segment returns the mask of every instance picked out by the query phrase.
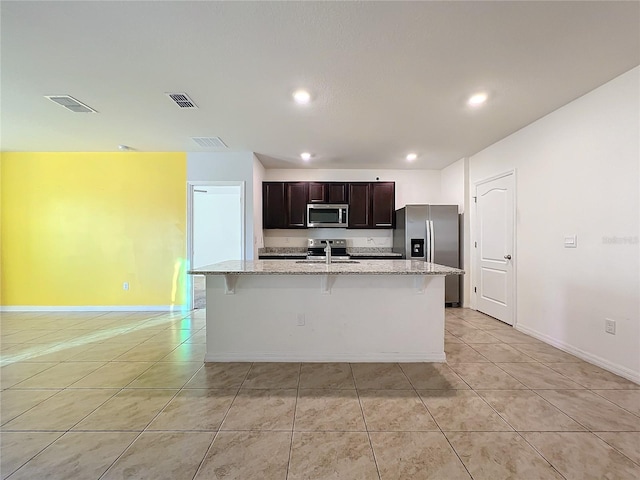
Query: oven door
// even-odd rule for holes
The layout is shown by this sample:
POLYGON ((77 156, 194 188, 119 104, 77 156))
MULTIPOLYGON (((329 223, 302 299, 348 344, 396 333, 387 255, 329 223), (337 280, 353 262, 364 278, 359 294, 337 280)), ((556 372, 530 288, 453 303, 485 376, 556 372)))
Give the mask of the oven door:
POLYGON ((339 227, 346 228, 348 221, 348 205, 330 205, 308 204, 307 209, 307 227, 339 227))

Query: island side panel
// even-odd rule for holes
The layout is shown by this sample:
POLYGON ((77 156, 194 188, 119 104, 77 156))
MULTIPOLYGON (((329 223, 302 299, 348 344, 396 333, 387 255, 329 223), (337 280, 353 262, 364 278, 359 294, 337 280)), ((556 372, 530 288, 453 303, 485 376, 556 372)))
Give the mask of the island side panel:
POLYGON ((394 362, 444 362, 444 276, 436 275, 421 276, 403 275, 337 275, 329 277, 318 275, 237 275, 233 294, 226 294, 224 276, 210 275, 206 277, 207 297, 207 352, 205 360, 209 362, 217 361, 394 362), (323 293, 323 285, 329 284, 330 293, 323 293))

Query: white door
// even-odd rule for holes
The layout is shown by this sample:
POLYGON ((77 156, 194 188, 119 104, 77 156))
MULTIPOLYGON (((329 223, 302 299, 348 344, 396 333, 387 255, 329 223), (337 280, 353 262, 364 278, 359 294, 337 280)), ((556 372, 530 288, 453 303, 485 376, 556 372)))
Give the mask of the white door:
POLYGON ((476 184, 476 256, 475 281, 477 309, 510 325, 514 325, 515 281, 514 269, 515 255, 514 249, 515 241, 514 219, 515 215, 515 191, 514 172, 476 184))
POLYGON ((243 206, 241 185, 194 185, 193 190, 193 197, 192 226, 193 230, 192 243, 192 255, 191 262, 192 268, 197 268, 227 260, 243 260, 243 206))

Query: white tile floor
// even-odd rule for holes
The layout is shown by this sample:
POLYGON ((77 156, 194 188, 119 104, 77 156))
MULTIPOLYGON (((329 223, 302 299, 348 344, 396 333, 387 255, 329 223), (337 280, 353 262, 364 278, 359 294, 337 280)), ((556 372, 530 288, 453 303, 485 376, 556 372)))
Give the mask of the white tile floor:
POLYGON ((410 479, 563 479, 640 479, 640 386, 573 357, 479 313, 461 309, 447 309, 446 364, 203 364, 205 349, 204 310, 181 314, 115 313, 2 313, 0 472, 3 479, 222 479, 263 480, 324 479, 373 480, 410 479))

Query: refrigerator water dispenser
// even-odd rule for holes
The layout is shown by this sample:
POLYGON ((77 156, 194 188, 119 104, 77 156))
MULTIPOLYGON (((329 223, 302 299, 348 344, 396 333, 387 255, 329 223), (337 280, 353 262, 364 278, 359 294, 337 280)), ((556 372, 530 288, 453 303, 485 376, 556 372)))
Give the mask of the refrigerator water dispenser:
POLYGON ((423 257, 425 256, 424 249, 425 240, 421 238, 417 238, 415 239, 411 239, 411 257, 423 257))

